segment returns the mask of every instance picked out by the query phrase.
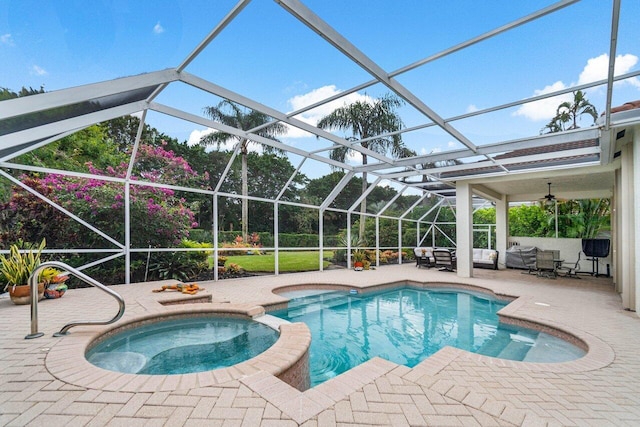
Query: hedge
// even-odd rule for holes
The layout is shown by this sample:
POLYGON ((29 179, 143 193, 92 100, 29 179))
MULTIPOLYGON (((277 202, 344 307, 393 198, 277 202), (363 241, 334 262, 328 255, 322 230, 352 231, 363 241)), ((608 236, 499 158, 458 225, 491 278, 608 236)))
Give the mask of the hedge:
MULTIPOLYGON (((291 247, 295 248, 300 247, 319 247, 319 235, 313 234, 279 233, 279 247, 291 247)), ((212 231, 201 229, 191 229, 189 239, 202 242, 213 242, 212 231)), ((242 233, 235 231, 222 231, 218 233, 218 243, 233 242, 242 233)), ((274 247, 274 242, 273 235, 269 232, 258 232, 259 240, 260 244, 264 247, 274 247)), ((324 235, 324 245, 329 246, 337 246, 339 241, 339 236, 335 235, 324 235)))

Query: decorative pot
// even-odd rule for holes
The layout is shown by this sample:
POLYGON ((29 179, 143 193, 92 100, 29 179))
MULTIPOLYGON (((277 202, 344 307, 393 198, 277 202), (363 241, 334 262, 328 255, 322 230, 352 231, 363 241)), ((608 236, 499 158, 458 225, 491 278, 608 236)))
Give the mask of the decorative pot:
MULTIPOLYGON (((28 285, 20 285, 16 286, 10 285, 8 289, 12 302, 17 305, 23 305, 30 304, 31 299, 30 288, 28 285)), ((41 300, 44 296, 44 284, 39 282, 38 287, 38 299, 41 300)))
POLYGON ((359 261, 355 261, 357 262, 354 262, 354 270, 358 271, 362 271, 364 266, 363 262, 359 261))

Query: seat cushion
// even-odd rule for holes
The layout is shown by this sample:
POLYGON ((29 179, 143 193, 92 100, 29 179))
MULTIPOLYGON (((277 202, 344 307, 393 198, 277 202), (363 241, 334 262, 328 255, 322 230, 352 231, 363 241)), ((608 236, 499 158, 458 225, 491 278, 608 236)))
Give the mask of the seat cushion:
POLYGON ((414 253, 416 257, 432 257, 433 247, 418 247, 414 248, 414 253))
POLYGON ((493 262, 497 254, 495 250, 485 249, 482 250, 482 255, 481 259, 483 260, 487 260, 493 262))

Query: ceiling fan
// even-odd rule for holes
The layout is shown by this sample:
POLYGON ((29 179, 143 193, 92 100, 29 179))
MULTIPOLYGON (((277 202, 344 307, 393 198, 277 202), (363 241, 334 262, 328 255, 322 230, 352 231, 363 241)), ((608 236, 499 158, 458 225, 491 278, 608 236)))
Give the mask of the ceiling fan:
POLYGON ((555 203, 556 202, 561 202, 564 200, 558 199, 554 196, 556 195, 551 194, 551 182, 548 182, 548 194, 542 197, 540 200, 547 205, 551 205, 555 203))
POLYGON ((547 204, 553 203, 555 200, 555 195, 551 194, 551 182, 548 182, 548 194, 543 197, 543 198, 547 204))

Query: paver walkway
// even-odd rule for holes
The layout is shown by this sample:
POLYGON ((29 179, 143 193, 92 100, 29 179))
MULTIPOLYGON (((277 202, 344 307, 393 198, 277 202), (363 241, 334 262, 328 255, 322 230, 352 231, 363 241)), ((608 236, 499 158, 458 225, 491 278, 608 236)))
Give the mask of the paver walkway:
MULTIPOLYGON (((512 317, 538 321, 574 333, 592 346, 588 356, 575 362, 545 365, 503 361, 446 348, 412 369, 377 358, 303 393, 262 371, 253 372, 237 379, 210 385, 164 380, 155 384, 129 384, 130 391, 107 391, 102 377, 90 386, 75 386, 73 378, 83 378, 83 372, 54 376, 46 357, 79 337, 92 337, 105 327, 79 327, 71 329, 71 337, 55 338, 51 335, 71 320, 105 320, 118 310, 114 300, 95 289, 71 290, 60 300, 44 300, 39 306, 39 328, 46 336, 32 340, 23 339, 29 332, 29 306, 13 306, 8 299, 0 299, 0 392, 0 425, 86 426, 182 426, 227 426, 468 425, 577 425, 610 426, 640 425, 640 320, 636 314, 623 310, 610 279, 596 278, 547 280, 510 271, 474 270, 475 279, 458 279, 455 274, 415 268, 412 263, 364 272, 338 270, 201 283, 213 297, 213 306, 223 301, 248 306, 283 301, 271 292, 273 288, 297 284, 342 284, 358 287, 405 281, 470 284, 485 287, 495 292, 521 297, 504 310, 512 317)), ((161 306, 156 300, 170 296, 150 292, 158 283, 113 286, 127 301, 127 311, 121 322, 175 308, 161 306)))

